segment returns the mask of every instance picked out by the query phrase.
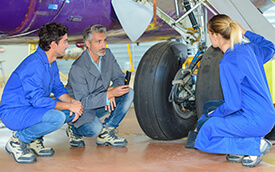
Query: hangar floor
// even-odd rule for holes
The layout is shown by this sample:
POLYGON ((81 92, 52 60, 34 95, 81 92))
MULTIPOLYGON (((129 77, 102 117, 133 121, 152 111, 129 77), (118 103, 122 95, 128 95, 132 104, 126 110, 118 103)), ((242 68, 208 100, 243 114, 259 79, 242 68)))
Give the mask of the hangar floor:
POLYGON ((204 153, 198 150, 190 149, 185 149, 186 138, 173 141, 155 141, 146 136, 138 125, 133 108, 132 107, 118 129, 120 133, 116 134, 121 137, 125 137, 128 141, 128 146, 124 148, 105 147, 97 146, 95 142, 96 138, 85 138, 86 148, 74 148, 69 146, 68 139, 65 133, 66 124, 57 131, 45 136, 45 145, 54 148, 56 154, 51 157, 38 157, 36 163, 32 164, 20 164, 15 162, 12 156, 5 151, 5 145, 11 135, 12 132, 2 126, 0 129, 0 170, 3 172, 22 172, 26 171, 49 172, 78 172, 82 171, 109 172, 149 172, 154 171, 161 172, 193 171, 191 172, 204 171, 232 171, 236 172, 249 170, 250 171, 275 171, 275 147, 273 146, 268 154, 264 156, 263 161, 254 168, 248 168, 244 167, 239 163, 230 163, 225 160, 225 155, 204 153))

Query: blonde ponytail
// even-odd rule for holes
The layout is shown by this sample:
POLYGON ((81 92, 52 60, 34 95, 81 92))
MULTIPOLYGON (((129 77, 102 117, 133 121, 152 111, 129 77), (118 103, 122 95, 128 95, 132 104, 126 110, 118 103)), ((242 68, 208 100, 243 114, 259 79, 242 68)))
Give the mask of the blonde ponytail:
POLYGON ((234 44, 241 42, 242 38, 242 35, 241 30, 237 24, 229 17, 228 16, 223 14, 219 14, 212 17, 207 24, 208 31, 212 33, 219 34, 225 39, 228 40, 230 40, 230 46, 233 51, 234 44))
POLYGON ((233 21, 229 24, 229 27, 231 27, 230 38, 231 48, 233 51, 234 44, 241 42, 242 38, 242 35, 241 30, 237 24, 233 21))

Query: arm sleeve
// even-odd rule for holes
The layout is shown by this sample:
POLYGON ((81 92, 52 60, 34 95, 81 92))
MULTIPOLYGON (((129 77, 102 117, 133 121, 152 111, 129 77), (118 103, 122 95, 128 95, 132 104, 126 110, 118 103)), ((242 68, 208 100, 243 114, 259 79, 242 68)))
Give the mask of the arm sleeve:
POLYGON ((25 66, 23 71, 19 74, 20 78, 25 95, 26 99, 28 99, 30 104, 34 106, 35 107, 45 107, 54 109, 56 105, 56 101, 51 98, 47 96, 45 96, 45 91, 43 87, 44 86, 44 82, 43 81, 48 79, 49 80, 51 78, 44 78, 44 71, 45 73, 44 67, 41 63, 35 62, 31 64, 28 64, 32 67, 26 66, 25 66))
POLYGON ((272 42, 265 39, 265 38, 250 31, 248 31, 245 33, 245 37, 247 37, 249 39, 253 46, 252 46, 255 51, 260 53, 257 54, 257 58, 261 58, 261 59, 263 62, 263 64, 270 60, 274 55, 275 51, 275 47, 273 43, 272 42))
POLYGON ((241 84, 243 80, 243 76, 242 72, 238 69, 238 65, 235 63, 231 63, 227 62, 227 63, 220 64, 220 79, 223 93, 225 102, 214 111, 213 113, 209 114, 209 116, 223 117, 231 114, 237 111, 241 110, 242 105, 241 94, 241 84))
POLYGON ((69 81, 71 88, 72 88, 75 99, 80 101, 85 109, 94 109, 105 106, 106 105, 107 93, 105 89, 104 91, 104 88, 101 89, 102 91, 93 90, 93 92, 90 92, 88 87, 88 83, 86 80, 85 72, 79 66, 75 65, 76 66, 73 65, 70 71, 69 81))
POLYGON ((54 94, 56 98, 58 98, 62 95, 64 94, 68 94, 68 93, 62 82, 60 81, 60 77, 58 68, 55 62, 55 70, 53 80, 53 87, 52 91, 54 94))
POLYGON ((110 105, 110 101, 107 96, 107 93, 106 95, 106 105, 110 105))
POLYGON ((113 82, 112 87, 116 87, 119 86, 124 85, 125 77, 125 76, 120 67, 118 63, 117 64, 117 60, 114 57, 112 53, 111 52, 112 58, 112 63, 113 65, 112 70, 112 74, 111 81, 113 82))

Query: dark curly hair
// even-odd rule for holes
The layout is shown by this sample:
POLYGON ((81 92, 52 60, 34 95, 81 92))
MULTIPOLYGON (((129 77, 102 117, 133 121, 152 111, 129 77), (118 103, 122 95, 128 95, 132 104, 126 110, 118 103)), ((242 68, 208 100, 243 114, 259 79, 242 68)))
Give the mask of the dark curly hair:
POLYGON ((39 37, 39 46, 42 50, 47 51, 50 49, 50 45, 52 41, 54 41, 58 44, 59 42, 66 33, 68 33, 68 27, 60 23, 49 23, 51 24, 46 24, 40 27, 38 35, 39 37))

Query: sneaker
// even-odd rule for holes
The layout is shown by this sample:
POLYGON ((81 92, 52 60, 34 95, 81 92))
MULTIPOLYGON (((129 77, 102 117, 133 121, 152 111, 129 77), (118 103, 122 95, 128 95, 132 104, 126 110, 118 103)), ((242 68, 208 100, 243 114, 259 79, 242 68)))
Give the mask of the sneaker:
POLYGON ((69 138, 70 145, 73 147, 85 147, 85 145, 84 141, 83 136, 76 135, 73 131, 72 128, 72 126, 68 126, 66 130, 66 133, 69 138))
POLYGON ((262 155, 266 155, 268 153, 272 146, 272 143, 266 139, 264 137, 261 141, 261 146, 260 150, 261 148, 261 153, 262 155))
POLYGON ((32 152, 38 156, 51 156, 55 153, 53 149, 51 148, 45 148, 43 144, 43 137, 39 137, 41 138, 36 139, 30 143, 29 142, 29 147, 32 152))
POLYGON ((244 157, 244 155, 237 155, 229 154, 226 156, 226 160, 229 162, 236 163, 242 162, 242 160, 244 157))
POLYGON ((266 155, 268 153, 272 146, 272 143, 267 140, 263 138, 261 141, 260 149, 261 153, 261 155, 259 156, 245 156, 242 161, 242 165, 246 167, 253 167, 260 163, 262 161, 263 155, 266 155))
POLYGON ((115 128, 113 127, 103 127, 103 128, 96 141, 97 145, 103 146, 110 145, 108 146, 119 147, 125 147, 127 144, 127 140, 123 138, 118 138, 114 133, 115 128))
POLYGON ((16 162, 21 163, 32 163, 36 162, 36 157, 32 154, 29 151, 27 144, 23 142, 15 135, 16 133, 17 132, 13 132, 13 136, 10 138, 5 147, 6 151, 13 156, 16 162))
POLYGON ((242 165, 245 167, 253 167, 260 163, 262 160, 263 155, 259 156, 245 156, 242 160, 242 165))

